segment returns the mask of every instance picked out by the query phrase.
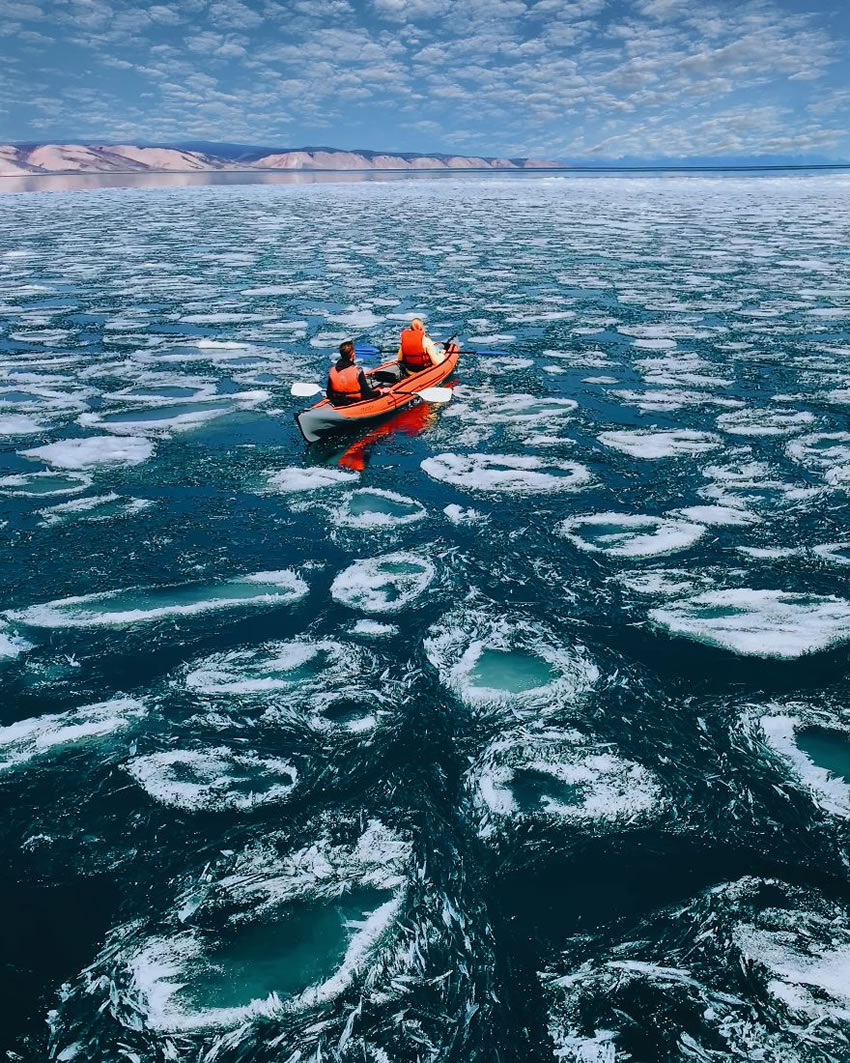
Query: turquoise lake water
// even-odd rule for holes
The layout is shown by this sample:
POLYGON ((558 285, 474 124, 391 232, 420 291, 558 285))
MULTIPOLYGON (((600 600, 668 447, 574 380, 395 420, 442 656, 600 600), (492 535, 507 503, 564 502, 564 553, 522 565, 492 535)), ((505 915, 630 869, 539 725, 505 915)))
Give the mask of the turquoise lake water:
POLYGON ((28 1061, 449 1063, 642 1063, 739 1058, 785 1063, 846 1059, 850 1024, 850 911, 848 907, 850 556, 850 176, 501 178, 29 192, 0 199, 0 789, 3 805, 1 1046, 28 1061), (449 404, 409 410, 383 425, 307 448, 294 423, 293 381, 322 382, 337 345, 348 337, 394 350, 403 324, 418 313, 437 339, 458 333, 463 349, 449 404))

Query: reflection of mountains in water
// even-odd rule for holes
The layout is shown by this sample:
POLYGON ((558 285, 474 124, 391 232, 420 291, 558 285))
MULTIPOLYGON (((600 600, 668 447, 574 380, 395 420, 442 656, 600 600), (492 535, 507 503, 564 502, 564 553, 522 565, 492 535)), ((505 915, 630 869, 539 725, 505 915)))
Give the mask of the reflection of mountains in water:
POLYGON ((0 327, 0 681, 0 776, 7 912, 0 998, 7 1044, 25 1060, 203 1063, 514 1063, 622 1063, 763 1058, 768 1063, 826 1063, 846 1056, 850 746, 845 669, 850 578, 845 522, 850 443, 844 422, 850 234, 841 181, 536 181, 524 178, 270 189, 240 188, 7 197, 0 219, 4 314, 0 327), (321 380, 333 350, 350 334, 394 351, 402 322, 427 309, 434 336, 466 335, 453 399, 305 451, 292 422, 291 382, 321 380))

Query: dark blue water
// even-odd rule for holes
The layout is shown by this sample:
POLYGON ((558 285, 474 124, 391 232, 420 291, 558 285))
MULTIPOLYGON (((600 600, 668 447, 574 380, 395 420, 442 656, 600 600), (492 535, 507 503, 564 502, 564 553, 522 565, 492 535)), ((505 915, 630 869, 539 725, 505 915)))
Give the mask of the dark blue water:
POLYGON ((850 1021, 847 740, 848 557, 850 269, 846 176, 524 179, 23 193, 0 203, 0 589, 0 791, 3 803, 2 1045, 26 1060, 417 1061, 833 1060, 846 1058, 850 1021), (322 381, 337 344, 349 336, 394 350, 401 326, 423 313, 435 338, 459 333, 464 349, 448 405, 419 407, 378 428, 306 448, 294 424, 293 381, 322 381))

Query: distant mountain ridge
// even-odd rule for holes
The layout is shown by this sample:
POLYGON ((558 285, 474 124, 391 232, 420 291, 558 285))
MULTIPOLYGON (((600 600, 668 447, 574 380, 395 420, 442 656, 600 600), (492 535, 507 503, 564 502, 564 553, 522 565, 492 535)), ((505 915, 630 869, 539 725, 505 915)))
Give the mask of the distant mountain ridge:
POLYGON ((228 170, 344 170, 373 171, 469 169, 508 170, 558 167, 560 163, 533 159, 409 153, 384 153, 366 149, 354 151, 325 147, 276 150, 243 146, 233 145, 195 144, 191 147, 186 146, 76 143, 0 144, 0 176, 17 176, 56 173, 178 172, 228 170))

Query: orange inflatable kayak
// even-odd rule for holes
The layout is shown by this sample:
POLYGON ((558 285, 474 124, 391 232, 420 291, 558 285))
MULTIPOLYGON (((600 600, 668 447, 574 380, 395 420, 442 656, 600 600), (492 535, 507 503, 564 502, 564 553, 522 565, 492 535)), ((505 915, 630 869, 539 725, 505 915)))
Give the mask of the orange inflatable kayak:
MULTIPOLYGON (((402 378, 385 395, 339 407, 332 405, 326 397, 309 408, 295 415, 296 422, 305 440, 312 443, 341 430, 367 425, 419 401, 418 392, 438 385, 452 374, 457 364, 459 352, 453 352, 440 364, 402 378)), ((377 367, 375 374, 395 366, 398 362, 394 360, 377 367)))

